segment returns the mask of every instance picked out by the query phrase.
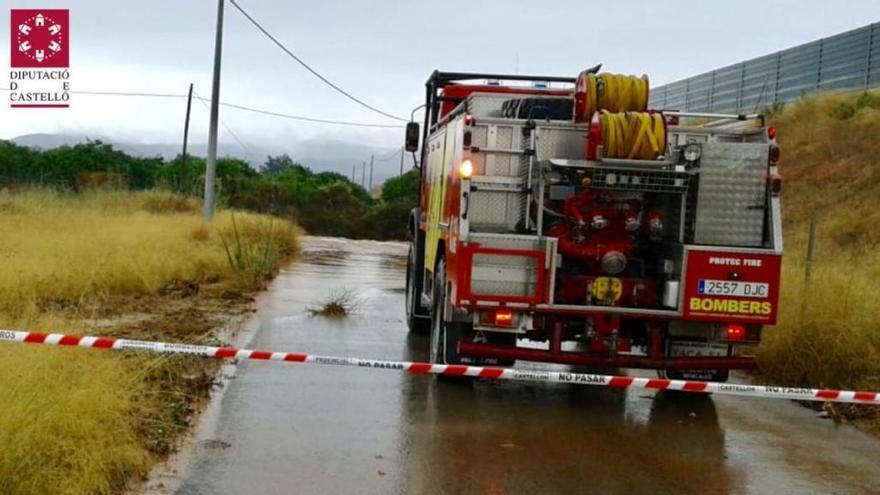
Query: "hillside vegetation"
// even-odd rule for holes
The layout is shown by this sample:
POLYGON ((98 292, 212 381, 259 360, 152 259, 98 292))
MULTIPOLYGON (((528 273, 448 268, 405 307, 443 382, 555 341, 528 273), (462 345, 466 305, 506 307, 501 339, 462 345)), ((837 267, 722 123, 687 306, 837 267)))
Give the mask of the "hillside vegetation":
MULTIPOLYGON (((880 291, 876 288, 880 277, 880 139, 880 93, 829 94, 806 97, 771 116, 770 123, 777 128, 782 155, 780 168, 784 178, 783 211, 785 234, 781 318, 778 327, 767 329, 759 354, 761 368, 773 381, 795 385, 870 390, 880 390, 880 291), (808 281, 806 259, 809 227, 812 217, 816 223, 816 244, 808 281)), ((880 416, 876 409, 849 408, 844 412, 873 418, 875 428, 880 428, 880 416)))
MULTIPOLYGON (((249 310, 250 292, 261 287, 297 251, 298 229, 288 222, 260 215, 221 211, 209 227, 201 220, 199 204, 188 198, 160 192, 93 191, 76 194, 40 189, 0 194, 0 328, 217 344, 214 331, 235 313, 249 310)), ((190 358, 109 353, 73 348, 40 347, 5 343, 0 348, 0 493, 115 493, 143 475, 153 462, 173 449, 176 439, 187 430, 194 413, 208 397, 218 363, 190 358)))

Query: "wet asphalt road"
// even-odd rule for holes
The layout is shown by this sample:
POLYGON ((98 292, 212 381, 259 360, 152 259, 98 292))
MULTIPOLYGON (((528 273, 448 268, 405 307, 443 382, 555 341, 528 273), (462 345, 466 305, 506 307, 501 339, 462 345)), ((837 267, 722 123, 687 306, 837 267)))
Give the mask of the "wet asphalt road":
MULTIPOLYGON (((880 493, 880 442, 851 428, 818 418, 809 410, 784 401, 610 390, 568 385, 482 382, 466 386, 398 372, 246 361, 238 365, 223 394, 214 401, 187 459, 181 462, 176 488, 179 494, 301 493, 306 494, 357 493, 604 493, 643 494, 658 493, 880 493)), ((406 245, 309 238, 302 258, 278 277, 262 301, 254 323, 258 329, 247 347, 398 360, 425 360, 427 340, 408 336, 402 316, 406 245), (357 316, 339 322, 307 316, 306 308, 335 290, 351 289, 361 302, 357 316)))

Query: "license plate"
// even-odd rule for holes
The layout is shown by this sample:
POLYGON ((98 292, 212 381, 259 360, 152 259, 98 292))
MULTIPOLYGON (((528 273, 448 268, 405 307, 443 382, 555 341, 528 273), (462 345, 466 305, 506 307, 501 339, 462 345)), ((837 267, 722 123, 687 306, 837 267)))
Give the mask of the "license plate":
POLYGON ((723 280, 700 279, 698 283, 698 293, 702 295, 734 296, 739 297, 764 298, 769 297, 769 283, 747 282, 723 280))
POLYGON ((670 357, 726 357, 728 354, 728 344, 681 341, 674 341, 670 343, 670 357))

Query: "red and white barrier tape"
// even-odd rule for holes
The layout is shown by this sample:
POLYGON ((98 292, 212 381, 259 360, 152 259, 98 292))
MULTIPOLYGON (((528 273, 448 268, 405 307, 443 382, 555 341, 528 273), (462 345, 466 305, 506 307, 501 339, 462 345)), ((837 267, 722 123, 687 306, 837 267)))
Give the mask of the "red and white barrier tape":
POLYGON ((799 400, 839 402, 880 405, 880 393, 851 391, 784 387, 677 380, 657 379, 578 373, 460 365, 443 365, 418 362, 390 361, 244 349, 97 337, 0 330, 0 341, 65 346, 73 346, 104 349, 138 351, 165 354, 181 354, 222 359, 227 358, 257 360, 266 360, 404 371, 419 374, 434 374, 452 376, 466 376, 510 380, 567 383, 618 388, 631 388, 661 390, 672 390, 696 393, 711 393, 741 396, 799 400))

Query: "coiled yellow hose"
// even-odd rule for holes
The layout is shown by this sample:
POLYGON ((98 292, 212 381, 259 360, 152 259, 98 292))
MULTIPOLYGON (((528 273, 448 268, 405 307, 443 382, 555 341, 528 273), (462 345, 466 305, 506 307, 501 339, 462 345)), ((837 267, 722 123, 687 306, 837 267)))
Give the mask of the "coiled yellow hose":
POLYGON ((662 115, 658 113, 634 112, 613 113, 606 110, 601 110, 600 119, 602 134, 603 156, 610 158, 624 158, 629 159, 652 160, 665 153, 667 142, 665 124, 662 115))
POLYGON ((640 77, 634 76, 606 73, 598 74, 589 73, 581 75, 577 90, 585 93, 585 100, 579 120, 585 122, 589 122, 596 111, 605 110, 612 112, 638 111, 642 112, 647 109, 649 86, 648 76, 644 75, 640 77))

